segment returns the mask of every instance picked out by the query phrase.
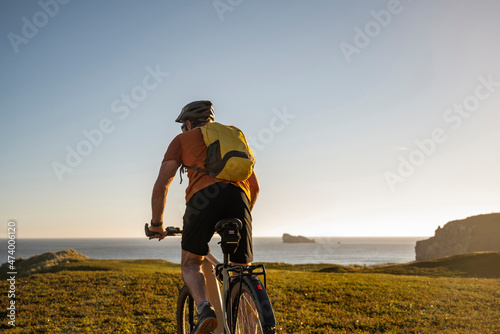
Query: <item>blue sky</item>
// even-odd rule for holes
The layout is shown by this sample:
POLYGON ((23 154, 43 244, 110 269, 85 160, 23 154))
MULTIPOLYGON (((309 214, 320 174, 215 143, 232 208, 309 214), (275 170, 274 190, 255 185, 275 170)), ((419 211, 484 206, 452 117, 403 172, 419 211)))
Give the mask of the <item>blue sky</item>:
MULTIPOLYGON (((261 194, 254 211, 254 235, 280 235, 284 232, 312 236, 428 236, 447 221, 472 215, 499 211, 500 168, 499 127, 500 86, 499 3, 495 1, 300 1, 117 1, 42 0, 38 1, 1 1, 0 8, 1 59, 0 100, 1 120, 0 221, 18 220, 18 237, 142 237, 142 225, 150 219, 150 195, 162 158, 170 140, 181 131, 174 119, 185 104, 198 99, 212 99, 218 121, 240 127, 249 138, 257 157, 256 171, 261 182, 261 194)), ((176 178, 168 196, 165 220, 168 225, 181 225, 185 186, 176 178)))

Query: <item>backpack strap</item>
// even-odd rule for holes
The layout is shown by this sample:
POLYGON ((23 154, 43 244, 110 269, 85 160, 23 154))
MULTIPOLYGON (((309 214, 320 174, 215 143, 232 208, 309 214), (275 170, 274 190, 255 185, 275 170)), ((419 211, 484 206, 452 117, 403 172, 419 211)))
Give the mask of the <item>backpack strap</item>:
MULTIPOLYGON (((196 167, 187 166, 183 164, 181 164, 181 166, 179 170, 180 178, 180 184, 182 184, 182 173, 185 173, 187 168, 197 171, 199 174, 199 172, 203 172, 209 174, 210 176, 210 174, 208 170, 196 167)), ((195 177, 197 175, 196 173, 195 177)))
POLYGON ((182 178, 182 175, 185 171, 185 167, 182 163, 179 169, 180 183, 181 185, 183 180, 182 178))

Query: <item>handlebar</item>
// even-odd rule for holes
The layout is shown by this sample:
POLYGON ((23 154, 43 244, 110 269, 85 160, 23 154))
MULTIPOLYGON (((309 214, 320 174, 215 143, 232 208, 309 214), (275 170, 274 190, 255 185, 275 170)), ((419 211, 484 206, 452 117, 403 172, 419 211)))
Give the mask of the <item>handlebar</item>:
MULTIPOLYGON (((174 236, 182 234, 183 231, 178 227, 169 226, 165 228, 165 229, 167 233, 167 236, 174 236)), ((159 237, 159 233, 155 232, 149 230, 149 225, 147 222, 145 225, 145 233, 147 237, 154 237, 158 235, 159 237)))

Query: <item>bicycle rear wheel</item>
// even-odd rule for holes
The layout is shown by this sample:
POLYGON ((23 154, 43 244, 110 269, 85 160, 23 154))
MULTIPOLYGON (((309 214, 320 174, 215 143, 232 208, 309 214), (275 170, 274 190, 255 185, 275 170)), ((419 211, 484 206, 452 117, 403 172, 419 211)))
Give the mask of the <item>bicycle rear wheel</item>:
POLYGON ((266 293, 262 284, 258 279, 254 278, 251 280, 244 279, 241 285, 241 292, 239 282, 234 282, 231 289, 232 313, 234 334, 275 334, 275 326, 274 313, 266 293), (254 287, 259 287, 257 291, 254 287), (257 283, 253 282, 255 279, 257 283))
POLYGON ((197 309, 194 300, 190 294, 187 286, 184 286, 179 293, 178 301, 177 306, 177 334, 190 334, 194 328, 197 322, 197 316, 198 318, 197 309))

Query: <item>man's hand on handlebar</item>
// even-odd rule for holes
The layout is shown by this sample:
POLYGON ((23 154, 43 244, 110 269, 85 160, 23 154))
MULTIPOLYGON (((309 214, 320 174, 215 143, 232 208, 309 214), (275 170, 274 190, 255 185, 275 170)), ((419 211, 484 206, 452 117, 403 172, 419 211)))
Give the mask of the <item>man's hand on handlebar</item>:
POLYGON ((151 240, 152 239, 156 239, 157 237, 158 241, 160 241, 164 239, 166 237, 168 233, 167 232, 163 226, 157 227, 150 226, 146 222, 145 227, 145 233, 147 237, 151 240))
POLYGON ((163 226, 157 227, 150 226, 146 222, 145 227, 145 233, 147 237, 151 240, 152 239, 156 239, 156 238, 160 241, 164 239, 167 236, 174 236, 182 234, 182 230, 181 229, 177 227, 169 226, 165 228, 163 226))

